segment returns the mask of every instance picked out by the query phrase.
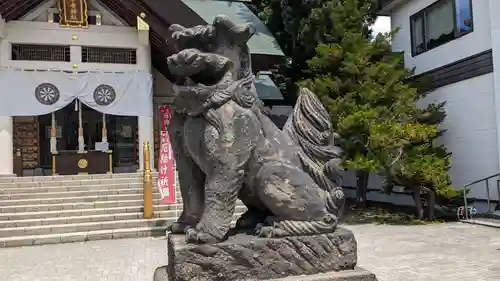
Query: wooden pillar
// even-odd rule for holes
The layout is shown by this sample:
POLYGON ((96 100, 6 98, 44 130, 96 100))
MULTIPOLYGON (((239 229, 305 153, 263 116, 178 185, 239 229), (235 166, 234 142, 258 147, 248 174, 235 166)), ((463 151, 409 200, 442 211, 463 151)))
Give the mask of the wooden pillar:
POLYGON ((84 144, 83 125, 82 106, 81 102, 78 100, 77 100, 79 124, 78 135, 78 152, 84 152, 85 150, 84 144))
POLYGON ((57 153, 57 128, 55 112, 52 112, 51 117, 52 118, 51 123, 51 130, 50 147, 51 153, 57 153))
POLYGON ((57 174, 56 165, 56 156, 58 152, 57 149, 57 130, 56 117, 55 112, 52 112, 51 117, 51 130, 50 147, 52 155, 52 175, 56 175, 57 174))
POLYGON ((103 113, 102 116, 102 120, 103 124, 102 129, 102 142, 107 144, 108 141, 107 136, 107 129, 106 118, 106 114, 103 113))
POLYGON ((15 152, 14 159, 14 174, 19 177, 22 177, 23 175, 24 167, 22 153, 20 148, 17 148, 15 152))

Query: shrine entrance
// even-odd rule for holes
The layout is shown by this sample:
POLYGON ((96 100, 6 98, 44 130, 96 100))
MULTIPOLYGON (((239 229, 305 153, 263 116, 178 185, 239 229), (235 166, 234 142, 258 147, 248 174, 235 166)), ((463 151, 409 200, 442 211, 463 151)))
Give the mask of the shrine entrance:
MULTIPOLYGON (((103 127, 105 127, 107 132, 108 149, 105 149, 110 152, 113 172, 135 172, 138 168, 138 126, 137 117, 129 116, 124 116, 104 115, 97 111, 82 104, 81 118, 83 133, 83 147, 86 152, 97 151, 101 149, 99 146, 102 140, 103 127)), ((79 149, 78 133, 79 129, 79 115, 77 109, 75 112, 75 103, 71 103, 62 109, 54 113, 57 145, 56 144, 57 151, 68 152, 77 152, 79 149)), ((52 170, 54 158, 51 149, 52 114, 38 116, 39 130, 40 156, 40 168, 47 170, 52 170)), ((48 175, 51 171, 43 171, 48 175)))

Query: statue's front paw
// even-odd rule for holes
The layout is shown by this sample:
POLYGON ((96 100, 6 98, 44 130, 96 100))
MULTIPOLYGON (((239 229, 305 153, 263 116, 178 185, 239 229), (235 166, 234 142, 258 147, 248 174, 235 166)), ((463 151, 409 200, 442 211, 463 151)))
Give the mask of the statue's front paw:
POLYGON ((238 219, 235 226, 236 229, 251 229, 256 226, 256 224, 254 220, 247 218, 242 217, 238 219))
POLYGON ((189 226, 189 225, 184 223, 178 222, 176 222, 174 223, 168 227, 167 226, 167 230, 173 233, 174 234, 184 234, 186 230, 189 226))
POLYGON ((217 238, 209 234, 202 231, 199 231, 193 228, 190 228, 186 230, 186 242, 188 243, 201 244, 213 244, 217 242, 218 242, 217 238))

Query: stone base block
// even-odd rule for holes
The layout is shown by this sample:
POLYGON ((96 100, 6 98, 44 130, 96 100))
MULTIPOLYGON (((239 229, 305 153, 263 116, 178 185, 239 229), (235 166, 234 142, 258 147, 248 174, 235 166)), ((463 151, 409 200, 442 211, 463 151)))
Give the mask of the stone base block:
MULTIPOLYGON (((268 279, 262 281, 378 281, 375 274, 358 267, 353 270, 345 270, 337 272, 332 272, 320 274, 296 276, 276 279, 268 279)), ((168 277, 167 268, 169 266, 163 266, 156 269, 154 275, 154 281, 170 281, 168 277)), ((210 279, 198 279, 196 276, 193 280, 201 281, 202 280, 212 280, 210 279)), ((240 281, 255 281, 258 279, 247 279, 245 280, 237 280, 240 281)))
POLYGON ((375 274, 361 268, 357 267, 353 270, 345 270, 337 272, 331 272, 327 273, 304 276, 296 276, 277 279, 267 280, 268 281, 377 281, 375 274))
POLYGON ((361 269, 355 269, 357 258, 357 244, 352 232, 339 227, 334 233, 317 235, 279 238, 260 238, 244 234, 237 234, 231 237, 226 241, 212 245, 189 245, 184 242, 184 236, 168 234, 168 265, 157 269, 155 273, 155 281, 251 281, 255 280, 290 281, 302 280, 315 281, 375 281, 376 279, 374 275, 361 269))

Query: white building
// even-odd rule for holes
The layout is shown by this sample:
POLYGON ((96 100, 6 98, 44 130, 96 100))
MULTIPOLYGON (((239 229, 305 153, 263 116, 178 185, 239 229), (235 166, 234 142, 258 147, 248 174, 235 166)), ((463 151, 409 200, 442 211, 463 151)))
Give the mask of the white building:
MULTIPOLYGON (((267 29, 241 1, 170 0, 166 1, 148 0, 0 0, 0 111, 0 175, 11 175, 23 170, 25 175, 37 174, 100 173, 112 170, 116 172, 136 171, 142 164, 142 144, 146 139, 158 150, 159 114, 158 106, 169 105, 173 98, 166 58, 173 53, 166 42, 166 32, 170 24, 180 24, 186 26, 211 23, 216 14, 226 14, 237 23, 254 22, 257 32, 249 42, 254 72, 269 70, 283 54, 267 29), (19 150, 23 162, 17 166, 15 154, 19 150)), ((282 97, 266 72, 262 72, 257 81, 260 97, 270 105, 278 105, 282 97)), ((158 154, 151 150, 151 159, 158 154)))
MULTIPOLYGON (((429 90, 434 90, 425 102, 446 101, 446 110, 447 116, 443 126, 447 131, 440 140, 453 153, 451 175, 454 186, 460 187, 466 184, 499 173, 500 149, 500 72, 493 69, 500 69, 500 18, 497 13, 500 9, 500 1, 496 0, 381 0, 381 15, 391 16, 391 28, 401 28, 392 41, 393 51, 404 52, 405 64, 408 68, 415 68, 415 78, 430 77, 429 90)), ((471 196, 480 199, 487 199, 485 184, 480 182, 471 192, 471 196)), ((489 181, 492 199, 497 200, 497 176, 489 181)))

